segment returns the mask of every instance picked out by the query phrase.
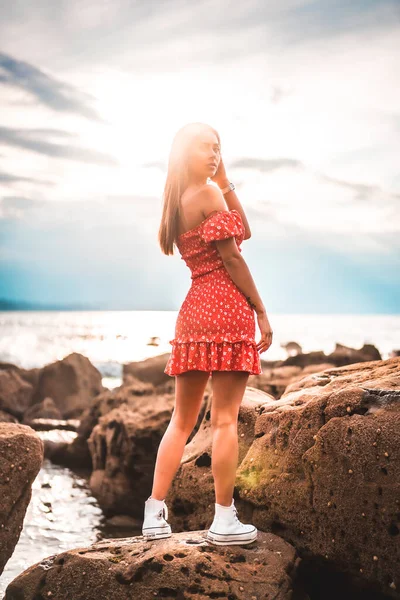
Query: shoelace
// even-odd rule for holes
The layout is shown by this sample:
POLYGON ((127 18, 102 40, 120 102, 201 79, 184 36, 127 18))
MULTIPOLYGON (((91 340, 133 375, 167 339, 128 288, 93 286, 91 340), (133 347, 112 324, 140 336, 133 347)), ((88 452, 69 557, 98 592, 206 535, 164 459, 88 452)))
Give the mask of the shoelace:
POLYGON ((240 525, 242 527, 243 527, 243 523, 241 523, 237 515, 237 511, 236 507, 233 507, 235 519, 240 525))
POLYGON ((160 519, 163 515, 166 521, 168 518, 168 509, 166 505, 164 505, 164 507, 159 511, 158 516, 160 519))

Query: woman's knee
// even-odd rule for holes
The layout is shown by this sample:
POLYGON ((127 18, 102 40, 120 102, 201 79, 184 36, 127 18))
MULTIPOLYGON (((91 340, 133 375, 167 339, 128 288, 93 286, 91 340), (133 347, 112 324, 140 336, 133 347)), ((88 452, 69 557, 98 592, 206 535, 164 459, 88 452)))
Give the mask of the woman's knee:
POLYGON ((171 418, 171 425, 183 433, 190 435, 195 426, 197 422, 197 418, 195 421, 193 416, 186 416, 184 417, 178 414, 174 411, 171 418))
POLYGON ((237 411, 232 411, 228 412, 215 410, 215 411, 211 410, 210 421, 212 429, 215 430, 221 428, 233 428, 233 427, 237 429, 238 421, 238 415, 237 411))

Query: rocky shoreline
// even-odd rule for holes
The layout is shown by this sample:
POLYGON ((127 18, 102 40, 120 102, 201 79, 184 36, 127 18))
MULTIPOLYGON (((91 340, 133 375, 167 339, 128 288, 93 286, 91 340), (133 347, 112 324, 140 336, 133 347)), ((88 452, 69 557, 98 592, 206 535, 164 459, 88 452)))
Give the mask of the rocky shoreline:
MULTIPOLYGON (((154 598, 285 598, 315 600, 305 582, 309 573, 316 571, 343 576, 361 593, 360 598, 400 598, 400 357, 383 360, 372 344, 356 350, 337 344, 334 353, 299 353, 282 361, 262 361, 263 374, 250 376, 239 414, 239 459, 234 497, 242 522, 252 522, 259 530, 259 540, 247 547, 211 547, 203 538, 212 519, 214 498, 211 468, 211 441, 210 410, 213 386, 208 382, 199 419, 187 443, 181 464, 166 499, 173 538, 145 543, 141 536, 108 541, 48 558, 22 572, 7 588, 5 600, 43 598, 154 598)), ((90 487, 107 517, 130 517, 140 527, 145 499, 149 496, 158 445, 172 415, 174 403, 174 379, 163 373, 169 354, 123 365, 123 385, 112 390, 102 387, 101 375, 85 356, 74 353, 41 369, 24 370, 7 363, 0 363, 0 481, 2 492, 0 516, 0 574, 17 543, 32 485, 44 455, 59 464, 91 468, 90 487), (66 429, 76 429, 77 435, 71 444, 41 441, 32 428, 49 428, 55 419, 66 429)))

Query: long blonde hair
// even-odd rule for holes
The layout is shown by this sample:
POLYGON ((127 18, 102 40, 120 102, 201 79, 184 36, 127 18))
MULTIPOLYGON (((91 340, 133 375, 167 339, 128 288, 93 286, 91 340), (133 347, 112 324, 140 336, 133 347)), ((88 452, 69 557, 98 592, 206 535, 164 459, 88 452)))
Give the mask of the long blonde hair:
POLYGON ((162 252, 167 255, 174 255, 173 247, 178 236, 181 211, 180 199, 189 182, 188 159, 189 150, 191 145, 203 130, 211 130, 216 136, 220 146, 220 138, 218 132, 212 127, 204 123, 199 122, 195 122, 184 125, 175 135, 172 144, 168 162, 168 170, 163 195, 163 204, 161 221, 158 234, 158 239, 162 252))

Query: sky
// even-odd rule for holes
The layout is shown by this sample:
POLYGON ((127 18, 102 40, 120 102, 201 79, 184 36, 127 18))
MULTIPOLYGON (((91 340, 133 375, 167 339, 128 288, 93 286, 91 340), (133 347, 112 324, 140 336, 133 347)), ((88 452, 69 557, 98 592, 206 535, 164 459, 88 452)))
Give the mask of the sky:
POLYGON ((400 312, 400 0, 309 0, 185 1, 73 0, 15 0, 0 5, 0 299, 46 304, 78 304, 113 310, 178 310, 190 286, 190 272, 176 248, 174 256, 163 255, 157 241, 168 156, 174 133, 187 122, 202 121, 219 130, 221 149, 229 180, 234 182, 253 235, 240 246, 268 313, 305 313, 392 314, 400 312))

